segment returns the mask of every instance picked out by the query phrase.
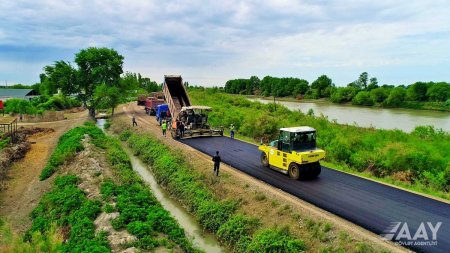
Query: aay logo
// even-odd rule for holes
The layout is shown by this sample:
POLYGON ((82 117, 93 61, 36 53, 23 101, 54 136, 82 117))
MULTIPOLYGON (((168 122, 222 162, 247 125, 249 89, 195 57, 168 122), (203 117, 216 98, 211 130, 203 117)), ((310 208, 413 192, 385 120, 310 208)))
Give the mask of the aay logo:
POLYGON ((397 244, 404 246, 415 245, 428 245, 432 246, 437 245, 437 235, 438 231, 442 224, 442 222, 438 222, 434 224, 430 222, 421 222, 417 229, 411 228, 409 227, 407 222, 392 222, 391 224, 381 235, 384 240, 393 240, 397 244))

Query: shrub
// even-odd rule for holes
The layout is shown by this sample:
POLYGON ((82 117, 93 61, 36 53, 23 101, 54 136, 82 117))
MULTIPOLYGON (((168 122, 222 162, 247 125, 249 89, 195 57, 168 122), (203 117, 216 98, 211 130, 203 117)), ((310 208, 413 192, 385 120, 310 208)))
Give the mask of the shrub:
POLYGON ((260 224, 259 220, 245 216, 241 214, 238 214, 233 216, 226 222, 221 226, 217 233, 218 237, 223 241, 227 242, 230 245, 234 245, 236 246, 240 239, 246 237, 250 238, 255 230, 260 224))
POLYGON ((57 176, 52 190, 43 196, 37 207, 31 212, 32 223, 31 227, 24 236, 31 243, 34 239, 32 235, 36 232, 45 233, 51 228, 51 224, 54 223, 61 227, 66 227, 70 228, 69 239, 63 246, 62 252, 110 252, 109 246, 107 240, 104 236, 95 234, 95 226, 93 222, 100 211, 101 202, 87 199, 86 195, 82 190, 78 188, 79 178, 73 175, 57 176))
POLYGON ((198 212, 198 217, 202 225, 207 229, 215 233, 223 223, 224 224, 235 210, 236 204, 231 202, 222 203, 215 201, 204 201, 200 206, 198 212))
POLYGON ((267 229, 257 232, 254 237, 252 241, 248 245, 247 252, 253 253, 268 252, 283 252, 290 253, 288 252, 296 253, 305 250, 305 245, 303 241, 298 239, 293 238, 290 234, 288 229, 267 229))

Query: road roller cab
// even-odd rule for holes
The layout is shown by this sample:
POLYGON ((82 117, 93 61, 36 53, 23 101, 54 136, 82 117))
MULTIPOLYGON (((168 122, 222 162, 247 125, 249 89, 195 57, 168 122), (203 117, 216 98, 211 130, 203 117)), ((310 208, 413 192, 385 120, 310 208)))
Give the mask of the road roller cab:
POLYGON ((316 147, 316 130, 313 128, 305 126, 298 127, 282 128, 280 130, 279 138, 273 141, 268 145, 261 145, 258 149, 262 151, 261 156, 261 162, 264 167, 269 167, 287 174, 294 179, 304 179, 317 177, 321 171, 319 161, 325 157, 325 151, 316 147))

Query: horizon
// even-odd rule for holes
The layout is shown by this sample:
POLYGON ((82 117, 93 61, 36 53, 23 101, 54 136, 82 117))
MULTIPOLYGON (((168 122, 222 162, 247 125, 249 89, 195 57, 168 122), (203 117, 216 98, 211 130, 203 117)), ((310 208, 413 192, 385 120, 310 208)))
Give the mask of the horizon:
POLYGON ((38 3, 31 1, 0 3, 1 16, 0 37, 0 85, 24 84, 29 85, 39 82, 39 74, 43 72, 42 68, 58 60, 73 62, 75 53, 84 48, 93 46, 113 48, 125 57, 123 72, 134 72, 160 83, 164 74, 179 73, 189 84, 207 87, 224 86, 226 81, 253 76, 295 77, 307 80, 309 84, 323 74, 331 78, 338 88, 357 79, 362 72, 367 72, 371 78, 376 76, 380 85, 408 85, 418 81, 429 82, 449 82, 450 78, 450 18, 447 14, 450 10, 450 4, 446 1, 398 1, 394 3, 387 1, 318 1, 231 1, 207 3, 192 0, 181 3, 177 1, 167 1, 163 3, 132 1, 128 2, 82 1, 67 3, 46 0, 38 3))

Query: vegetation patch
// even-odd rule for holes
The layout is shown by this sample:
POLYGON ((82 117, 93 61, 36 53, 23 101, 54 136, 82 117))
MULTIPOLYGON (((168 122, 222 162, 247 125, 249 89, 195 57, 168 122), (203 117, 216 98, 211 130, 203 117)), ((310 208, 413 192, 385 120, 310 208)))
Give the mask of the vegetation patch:
MULTIPOLYGON (((52 154, 46 166, 41 173, 40 180, 44 180, 48 178, 53 175, 56 171, 58 167, 75 156, 77 152, 83 150, 83 146, 81 141, 86 134, 92 137, 98 136, 102 131, 89 122, 88 122, 83 126, 77 127, 70 130, 60 137, 58 144, 55 150, 52 154)), ((94 138, 94 142, 99 142, 98 138, 94 138)))
POLYGON ((58 176, 55 181, 52 191, 44 195, 39 204, 31 213, 32 222, 32 226, 24 236, 27 241, 33 242, 33 233, 38 232, 43 234, 49 232, 53 223, 69 232, 63 236, 67 237, 67 242, 62 245, 62 252, 110 252, 109 245, 104 233, 95 234, 95 229, 94 220, 101 211, 102 202, 98 200, 89 200, 84 192, 77 186, 79 182, 79 178, 74 175, 66 175, 64 176, 58 176))

